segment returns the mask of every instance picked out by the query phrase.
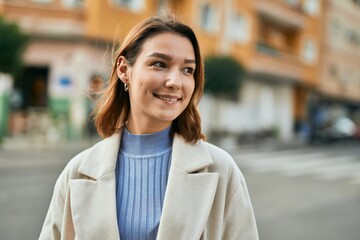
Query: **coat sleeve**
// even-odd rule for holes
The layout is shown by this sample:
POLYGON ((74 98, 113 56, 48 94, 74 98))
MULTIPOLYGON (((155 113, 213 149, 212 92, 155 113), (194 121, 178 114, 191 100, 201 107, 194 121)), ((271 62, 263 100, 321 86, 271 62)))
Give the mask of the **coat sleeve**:
POLYGON ((60 182, 59 179, 55 185, 54 190, 48 211, 40 234, 39 240, 60 240, 61 238, 61 233, 62 225, 64 210, 65 200, 63 195, 61 192, 60 182))
POLYGON ((239 186, 229 200, 226 205, 224 215, 224 219, 223 240, 258 240, 259 238, 255 218, 247 187, 246 183, 244 178, 242 178, 239 186))
POLYGON ((69 168, 69 164, 60 175, 55 185, 52 197, 48 211, 38 240, 50 240, 75 239, 75 233, 72 218, 70 204, 70 195, 68 189, 69 181, 70 177, 69 168))

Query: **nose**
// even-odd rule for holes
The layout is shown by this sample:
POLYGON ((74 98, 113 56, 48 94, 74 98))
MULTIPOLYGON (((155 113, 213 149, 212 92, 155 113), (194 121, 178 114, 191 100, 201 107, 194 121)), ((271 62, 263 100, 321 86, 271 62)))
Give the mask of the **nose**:
POLYGON ((179 90, 182 86, 182 82, 181 77, 179 71, 174 70, 170 72, 169 71, 168 77, 166 83, 165 82, 166 87, 171 88, 177 90, 179 90))

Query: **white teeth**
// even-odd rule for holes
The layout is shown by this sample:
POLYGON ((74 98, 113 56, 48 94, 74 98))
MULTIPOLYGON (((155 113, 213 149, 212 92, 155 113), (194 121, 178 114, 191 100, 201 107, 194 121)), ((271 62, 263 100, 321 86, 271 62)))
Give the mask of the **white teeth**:
POLYGON ((176 102, 177 100, 178 99, 165 97, 161 96, 157 96, 159 97, 159 99, 167 101, 176 102))

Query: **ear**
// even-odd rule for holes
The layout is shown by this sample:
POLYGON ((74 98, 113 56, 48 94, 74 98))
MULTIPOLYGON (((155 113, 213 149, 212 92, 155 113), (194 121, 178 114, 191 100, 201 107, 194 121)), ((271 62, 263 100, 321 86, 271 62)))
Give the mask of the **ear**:
POLYGON ((124 56, 120 56, 118 59, 117 64, 117 74, 120 79, 123 83, 128 83, 129 78, 128 75, 128 69, 129 69, 126 58, 124 56))

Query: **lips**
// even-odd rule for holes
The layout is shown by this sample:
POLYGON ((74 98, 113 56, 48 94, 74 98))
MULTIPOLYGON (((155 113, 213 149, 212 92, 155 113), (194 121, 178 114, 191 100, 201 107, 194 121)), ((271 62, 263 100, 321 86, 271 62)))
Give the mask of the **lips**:
POLYGON ((181 98, 181 97, 170 95, 152 94, 155 96, 155 97, 161 100, 175 103, 176 102, 182 99, 181 98))

